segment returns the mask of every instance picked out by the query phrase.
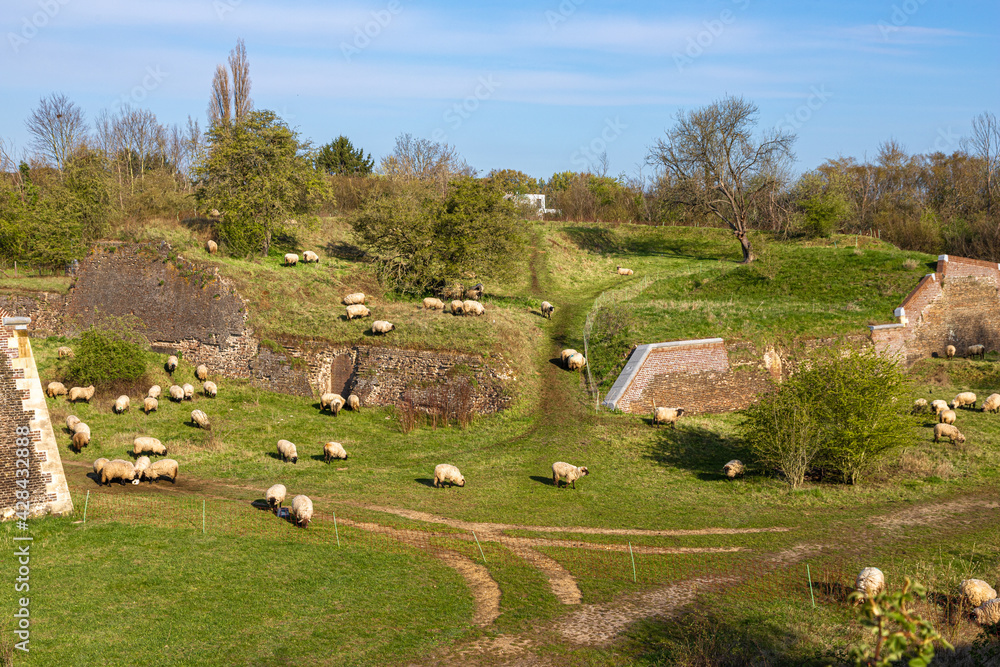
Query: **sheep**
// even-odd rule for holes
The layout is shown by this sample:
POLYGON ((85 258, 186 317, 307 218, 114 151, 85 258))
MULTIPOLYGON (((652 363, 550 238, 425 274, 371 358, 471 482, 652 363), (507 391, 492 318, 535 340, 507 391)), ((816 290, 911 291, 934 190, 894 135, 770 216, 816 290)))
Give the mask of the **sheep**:
POLYGON ((196 409, 191 412, 191 421, 204 430, 211 430, 211 424, 205 412, 196 409))
POLYGON ((168 374, 172 375, 176 371, 178 364, 178 358, 171 354, 168 358, 165 364, 165 369, 168 374))
POLYGON ((194 390, 194 386, 186 382, 182 387, 183 395, 183 400, 193 400, 194 390))
POLYGON ((462 315, 464 311, 463 301, 457 300, 452 300, 450 303, 450 309, 453 315, 462 315))
POLYGON ((1000 411, 1000 394, 994 393, 989 396, 982 404, 982 412, 996 412, 1000 411))
POLYGON ((171 385, 168 390, 170 400, 177 402, 181 402, 184 397, 184 389, 177 385, 171 385))
POLYGON ((653 412, 652 423, 655 425, 666 424, 670 424, 671 428, 675 428, 676 423, 680 416, 684 415, 685 409, 681 407, 657 407, 653 402, 653 412))
POLYGON ((345 406, 345 400, 339 394, 333 393, 324 393, 320 399, 320 410, 329 409, 335 416, 339 416, 339 411, 345 406))
POLYGON ((287 491, 286 487, 281 484, 276 484, 267 489, 265 496, 269 506, 275 514, 277 514, 286 497, 287 491))
POLYGON ((971 406, 973 410, 977 401, 977 397, 975 393, 971 392, 961 392, 952 400, 952 409, 957 409, 961 407, 967 407, 971 406))
POLYGON ((477 301, 471 300, 467 300, 463 302, 463 307, 462 309, 465 316, 481 316, 485 314, 485 309, 483 305, 477 301))
POLYGON ((357 305, 363 305, 365 302, 367 296, 363 293, 359 292, 349 294, 342 299, 342 303, 346 306, 357 305))
POLYGON ((307 250, 303 254, 303 263, 319 263, 319 258, 318 254, 312 251, 307 250))
POLYGON ((978 357, 982 360, 984 360, 986 351, 985 345, 981 344, 976 344, 974 345, 968 345, 966 352, 966 358, 974 357, 978 357))
POLYGON ((197 366, 195 371, 195 375, 198 380, 204 382, 208 379, 208 368, 206 364, 201 364, 197 366))
POLYGON ((945 355, 948 360, 953 359, 956 353, 956 349, 954 345, 948 345, 945 350, 945 355))
POLYGON ((155 398, 146 396, 143 402, 143 409, 144 413, 148 416, 152 411, 156 411, 158 408, 158 400, 155 398))
POLYGON ((728 478, 732 479, 740 475, 744 474, 745 470, 744 464, 741 461, 733 459, 723 466, 723 472, 728 478))
POLYGON ((76 402, 81 401, 88 402, 93 398, 95 391, 95 387, 91 385, 85 388, 74 387, 68 391, 67 402, 76 402))
POLYGON ((136 457, 147 454, 159 456, 163 456, 167 454, 167 449, 160 440, 154 437, 146 436, 137 436, 133 442, 133 455, 136 457))
POLYGON ((99 477, 103 468, 109 461, 107 458, 102 457, 97 459, 93 462, 93 470, 95 474, 99 477))
POLYGON ((142 474, 151 464, 151 459, 147 456, 141 456, 135 461, 134 465, 137 479, 142 479, 142 474))
POLYGON ((284 256, 284 266, 294 266, 298 263, 299 259, 298 255, 294 253, 286 253, 284 256))
POLYGON ((359 304, 355 304, 346 307, 347 320, 351 320, 355 318, 363 318, 370 315, 370 311, 366 306, 359 304))
POLYGON ((542 301, 540 308, 542 315, 548 319, 551 319, 552 314, 554 311, 554 306, 547 301, 542 301))
POLYGON ((51 382, 47 384, 45 392, 47 396, 54 398, 58 396, 67 395, 68 391, 66 387, 61 382, 51 382))
POLYGON ((568 370, 574 371, 582 369, 586 364, 586 359, 583 354, 577 353, 569 358, 566 362, 566 366, 568 370))
POLYGON ((151 483, 162 478, 167 478, 174 484, 176 484, 179 469, 178 462, 172 459, 161 459, 148 466, 142 473, 142 477, 151 483))
POLYGON ((395 325, 387 321, 374 321, 372 327, 372 333, 377 334, 385 334, 395 329, 395 325))
POLYGON ((307 528, 311 520, 314 511, 312 501, 308 496, 302 495, 297 495, 292 499, 291 514, 297 527, 307 528))
POLYGON ((120 395, 115 401, 113 407, 113 411, 117 414, 122 414, 130 408, 130 398, 126 395, 120 395))
POLYGON ((964 443, 966 439, 954 425, 939 423, 934 426, 934 442, 938 442, 942 438, 946 438, 950 439, 952 443, 964 443))
POLYGON ((475 285, 465 292, 465 299, 480 301, 484 291, 484 285, 480 282, 475 285))
POLYGON ((561 351, 560 357, 561 361, 564 366, 567 364, 568 359, 579 353, 574 349, 565 349, 561 351))
POLYGON ((100 485, 109 485, 114 481, 118 481, 123 485, 128 481, 136 482, 136 477, 135 468, 132 462, 120 459, 116 459, 103 464, 100 474, 100 485))
POLYGON ((213 240, 209 239, 206 243, 205 247, 206 251, 210 254, 216 254, 218 250, 218 244, 213 240))
POLYGON ((423 299, 423 308, 427 310, 445 310, 445 305, 441 299, 430 297, 423 299))
POLYGON ((82 449, 82 448, 89 445, 91 438, 91 434, 89 426, 83 422, 79 422, 74 428, 74 432, 71 439, 72 447, 78 454, 82 449))
POLYGON ((553 482, 558 490, 561 481, 566 483, 567 487, 570 483, 575 490, 575 481, 589 473, 587 466, 579 467, 563 462, 557 462, 552 465, 552 476, 553 482))
POLYGON ((206 397, 215 398, 217 395, 217 384, 211 381, 205 381, 203 388, 203 392, 206 397))
POLYGON ((75 358, 75 353, 71 348, 67 346, 60 346, 57 351, 58 358, 75 358))
POLYGON ((920 398, 915 400, 913 406, 911 410, 911 414, 916 415, 928 412, 930 408, 926 399, 920 398))
POLYGON ((347 454, 341 443, 337 442, 327 442, 324 446, 324 460, 328 463, 333 459, 347 459, 347 454))
POLYGON ((360 410, 360 399, 356 394, 351 394, 347 399, 347 407, 355 412, 360 410))
POLYGON ((982 626, 994 625, 1000 622, 1000 597, 984 602, 973 610, 975 617, 977 623, 982 626))
POLYGON ((162 390, 160 385, 155 385, 151 386, 146 395, 151 398, 158 399, 162 394, 162 390))
POLYGON ((460 472, 458 468, 453 465, 447 464, 438 464, 434 470, 434 478, 433 483, 435 487, 441 488, 445 482, 453 486, 465 487, 465 479, 460 472))
POLYGON ((943 410, 939 415, 939 423, 946 424, 954 424, 956 420, 957 416, 954 410, 943 410))
POLYGON ((298 459, 296 446, 292 442, 282 439, 277 441, 277 448, 279 456, 286 462, 290 460, 294 464, 296 464, 298 459))
POLYGON ((633 270, 619 266, 617 266, 617 274, 620 275, 633 275, 633 270))
POLYGON ((866 567, 860 571, 856 578, 855 589, 861 596, 861 600, 870 599, 877 595, 885 589, 885 579, 881 570, 874 567, 866 567))
POLYGON ((967 579, 960 582, 960 590, 961 594, 969 603, 971 608, 977 607, 989 600, 997 598, 997 591, 984 581, 979 579, 967 579))
POLYGON ((216 220, 222 218, 222 213, 218 209, 212 208, 208 213, 208 217, 216 220))
POLYGON ((74 415, 68 415, 66 419, 66 426, 71 432, 75 432, 75 428, 77 424, 81 423, 82 420, 78 417, 74 415))
POLYGON ((948 405, 946 401, 939 399, 937 399, 931 402, 931 408, 935 415, 939 415, 943 410, 949 409, 948 405))

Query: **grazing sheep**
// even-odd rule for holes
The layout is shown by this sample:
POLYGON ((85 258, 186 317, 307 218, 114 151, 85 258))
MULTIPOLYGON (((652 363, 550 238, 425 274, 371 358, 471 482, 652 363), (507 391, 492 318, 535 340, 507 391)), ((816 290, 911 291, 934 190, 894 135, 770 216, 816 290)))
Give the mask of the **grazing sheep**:
POLYGON ((954 345, 948 345, 945 350, 945 355, 947 359, 953 359, 956 353, 956 349, 954 345))
POLYGON ((583 354, 577 353, 569 358, 566 362, 566 368, 569 370, 574 371, 582 369, 586 364, 586 359, 583 354))
POLYGON ((935 415, 939 415, 943 411, 949 409, 948 404, 945 400, 937 399, 931 402, 931 408, 935 415))
POLYGON ((285 486, 281 484, 276 484, 267 489, 265 496, 269 506, 276 514, 286 498, 287 490, 285 486))
POLYGON ((561 361, 564 366, 567 364, 569 358, 579 353, 574 349, 563 349, 560 356, 561 361))
POLYGON ((989 396, 982 404, 982 412, 996 412, 1000 411, 1000 394, 994 393, 989 396))
POLYGON ((444 483, 448 483, 452 486, 465 487, 465 479, 456 466, 448 464, 438 464, 434 470, 434 479, 433 483, 435 487, 441 487, 444 483))
POLYGON ((883 573, 880 569, 873 567, 866 567, 859 572, 856 579, 855 590, 863 595, 863 599, 869 599, 874 597, 885 589, 885 581, 883 573))
POLYGON ((198 380, 204 382, 208 379, 208 370, 207 365, 203 364, 197 366, 195 371, 195 375, 198 380))
POLYGON ((444 310, 445 306, 444 302, 438 298, 428 297, 423 300, 423 308, 427 310, 444 310))
POLYGON ((77 426, 71 440, 73 449, 78 453, 83 450, 82 448, 89 445, 91 438, 91 433, 89 427, 81 421, 77 426))
POLYGON ((745 465, 739 460, 730 460, 723 468, 723 472, 728 478, 732 479, 745 473, 745 465))
POLYGON ((51 382, 47 384, 45 392, 47 396, 54 398, 58 396, 67 395, 68 391, 66 387, 61 382, 51 382))
POLYGON ((347 407, 353 411, 359 411, 361 406, 360 402, 360 398, 355 394, 351 394, 347 399, 347 407))
POLYGON ((108 459, 102 457, 97 459, 93 463, 93 470, 95 474, 99 477, 103 468, 109 461, 108 459))
POLYGON ((548 319, 551 319, 552 314, 554 311, 554 306, 547 301, 542 301, 540 308, 542 315, 548 319))
POLYGON ((294 464, 296 464, 298 459, 296 446, 292 442, 282 439, 277 441, 277 448, 279 456, 286 462, 290 460, 294 464))
POLYGON ((966 439, 954 425, 939 423, 934 426, 934 442, 938 442, 942 438, 946 438, 950 439, 952 443, 964 443, 966 439))
POLYGON ((167 454, 167 449, 160 440, 154 437, 146 436, 137 436, 133 442, 133 455, 137 457, 143 455, 149 454, 159 456, 163 456, 167 454))
POLYGON ((328 463, 333 459, 347 459, 347 454, 341 443, 337 442, 327 442, 324 446, 324 460, 328 463))
POLYGON ((480 282, 475 285, 465 292, 465 298, 468 299, 477 301, 481 299, 484 291, 484 285, 480 282))
POLYGON ((976 621, 980 626, 994 625, 1000 622, 1000 598, 996 598, 982 603, 981 605, 974 609, 974 613, 976 621))
POLYGON ((915 400, 913 406, 911 410, 911 414, 915 415, 922 414, 929 411, 930 407, 926 399, 920 398, 915 400))
POLYGON ((117 414, 121 414, 130 409, 130 398, 126 395, 120 395, 116 400, 113 406, 113 412, 117 414))
POLYGON ((151 398, 157 399, 162 395, 162 390, 160 386, 155 384, 151 386, 146 395, 151 398))
POLYGON ((359 304, 347 306, 346 311, 348 320, 351 320, 355 318, 362 318, 370 315, 370 311, 366 306, 359 304))
POLYGON ((89 402, 93 398, 95 391, 95 387, 91 385, 85 388, 79 387, 74 387, 69 390, 67 398, 67 401, 72 402, 76 402, 80 401, 89 402))
POLYGON ((146 415, 149 415, 152 411, 156 411, 158 408, 158 400, 155 398, 146 396, 143 402, 143 410, 146 415))
POLYGON ((298 255, 294 253, 286 253, 284 256, 284 266, 294 266, 298 263, 299 259, 298 255))
POLYGON ((678 418, 684 414, 685 409, 681 407, 657 407, 654 402, 653 407, 653 414, 652 421, 653 425, 668 424, 674 429, 678 418))
POLYGON ((308 496, 302 495, 297 495, 292 499, 291 510, 291 514, 296 525, 303 528, 307 528, 311 520, 314 511, 312 501, 308 496))
POLYGON ((303 263, 319 263, 319 258, 318 254, 312 251, 307 250, 303 254, 303 263))
POLYGON ((977 344, 975 345, 968 345, 966 352, 966 358, 974 357, 978 357, 982 360, 984 360, 986 351, 985 345, 981 344, 977 344))
POLYGON ((955 411, 951 410, 944 410, 938 415, 939 423, 946 424, 954 424, 957 418, 955 411))
POLYGON ((217 209, 212 208, 208 213, 208 217, 212 218, 213 219, 218 219, 222 217, 222 216, 221 212, 217 209))
POLYGON ((618 275, 633 275, 633 270, 619 266, 618 265, 617 270, 618 275))
POLYGON ((560 482, 565 482, 567 486, 571 484, 575 490, 575 481, 580 478, 588 474, 588 470, 585 466, 579 467, 563 462, 557 462, 552 465, 552 480, 558 489, 560 486, 560 482))
POLYGON ((74 415, 68 415, 66 419, 66 426, 71 432, 75 432, 75 426, 83 421, 80 418, 74 415))
POLYGON ((341 395, 334 393, 324 393, 320 399, 320 410, 329 409, 335 416, 339 416, 339 411, 345 406, 345 401, 341 395))
POLYGON ((485 309, 483 305, 477 301, 471 300, 467 300, 463 302, 463 313, 467 316, 481 316, 485 314, 485 309))
POLYGON ((191 417, 192 421, 204 430, 211 430, 211 425, 207 416, 203 411, 195 409, 191 413, 191 417))
POLYGON ((142 479, 142 474, 151 464, 151 459, 147 456, 141 456, 135 461, 134 465, 136 474, 136 479, 142 479))
POLYGON ((977 607, 989 600, 997 598, 997 591, 984 581, 979 579, 967 579, 960 582, 960 590, 961 594, 969 603, 972 608, 977 607))
POLYGON ((176 485, 179 467, 177 461, 172 459, 161 459, 148 466, 142 473, 142 477, 151 483, 159 479, 166 478, 176 485))
POLYGON ((217 385, 211 381, 207 381, 204 383, 203 390, 205 397, 215 398, 217 395, 217 385))
POLYGON ((181 402, 184 397, 184 389, 177 385, 172 385, 168 390, 170 400, 177 402, 181 402))
POLYGON ((194 390, 194 386, 186 382, 182 387, 184 400, 193 400, 194 390))
POLYGON ((213 254, 217 253, 218 249, 218 245, 215 241, 210 239, 206 243, 206 247, 205 245, 206 250, 209 254, 213 254))
POLYGON ((178 364, 178 358, 172 355, 168 357, 168 358, 165 364, 165 369, 168 374, 172 375, 176 371, 178 364))
POLYGON ((119 459, 115 459, 104 464, 99 474, 101 485, 109 485, 114 481, 119 481, 123 486, 127 481, 136 482, 136 477, 135 468, 132 462, 119 459))
POLYGON ((450 303, 450 309, 453 315, 462 315, 464 311, 463 301, 457 300, 452 300, 450 303))
POLYGON ((57 349, 58 358, 65 358, 63 357, 71 358, 75 358, 75 353, 70 347, 66 346, 62 346, 57 349))
POLYGON ((974 409, 977 401, 977 397, 975 393, 971 392, 961 392, 953 399, 951 408, 956 410, 961 407, 970 407, 974 409))
POLYGON ((385 334, 395 329, 395 325, 387 321, 374 321, 372 327, 372 332, 375 334, 385 334))
POLYGON ((342 299, 342 303, 346 306, 357 305, 363 305, 365 302, 367 296, 363 293, 359 292, 349 294, 342 299))

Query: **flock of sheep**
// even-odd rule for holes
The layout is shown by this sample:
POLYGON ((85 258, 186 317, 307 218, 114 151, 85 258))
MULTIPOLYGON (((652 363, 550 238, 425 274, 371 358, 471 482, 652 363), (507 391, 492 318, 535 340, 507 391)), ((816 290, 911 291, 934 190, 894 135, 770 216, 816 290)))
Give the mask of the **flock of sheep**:
MULTIPOLYGON (((992 625, 1000 622, 1000 599, 996 590, 985 581, 978 579, 967 579, 960 582, 959 589, 963 601, 971 607, 975 618, 976 622, 983 626, 992 625)), ((885 578, 883 573, 879 568, 867 567, 860 571, 856 578, 855 589, 859 596, 859 601, 873 598, 885 589, 885 578)))
MULTIPOLYGON (((955 425, 959 408, 975 409, 978 398, 974 392, 962 392, 957 394, 950 405, 946 401, 938 399, 928 403, 926 399, 916 399, 911 412, 916 415, 931 412, 937 417, 938 423, 933 426, 934 442, 939 442, 942 438, 947 438, 953 443, 964 443, 966 438, 955 425)), ((1000 411, 1000 394, 994 392, 982 404, 981 411, 995 413, 1000 411)))

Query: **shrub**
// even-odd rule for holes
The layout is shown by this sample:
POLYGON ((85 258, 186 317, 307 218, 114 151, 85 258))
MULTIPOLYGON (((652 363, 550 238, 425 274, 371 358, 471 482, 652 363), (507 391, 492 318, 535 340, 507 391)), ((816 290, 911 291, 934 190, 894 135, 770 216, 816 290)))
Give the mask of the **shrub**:
POLYGON ((143 347, 133 340, 129 340, 130 336, 129 332, 118 332, 92 328, 83 333, 75 347, 75 358, 71 361, 68 371, 68 379, 80 386, 93 385, 97 386, 108 385, 124 381, 135 381, 144 375, 149 355, 143 347))
MULTIPOLYGON (((926 598, 926 590, 922 585, 907 578, 900 592, 884 591, 864 602, 857 612, 861 624, 875 636, 875 646, 859 645, 852 648, 850 654, 857 667, 887 667, 907 658, 909 667, 926 667, 933 660, 935 652, 934 643, 939 642, 945 647, 950 649, 954 647, 938 633, 930 622, 923 619, 908 607, 917 599, 926 598)), ((850 600, 860 601, 861 593, 851 593, 850 600)))

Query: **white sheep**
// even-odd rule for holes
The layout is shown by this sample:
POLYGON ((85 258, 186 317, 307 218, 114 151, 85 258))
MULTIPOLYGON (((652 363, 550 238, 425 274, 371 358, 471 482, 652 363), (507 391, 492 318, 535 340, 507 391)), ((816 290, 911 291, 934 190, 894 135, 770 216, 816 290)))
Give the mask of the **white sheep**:
POLYGON ((346 306, 357 305, 363 305, 366 299, 366 295, 361 292, 349 294, 342 299, 342 304, 346 306))
POLYGON ((934 426, 934 442, 938 442, 942 438, 947 438, 954 443, 964 443, 966 439, 964 435, 953 425, 939 423, 934 426))
POLYGON ((926 399, 920 398, 915 400, 913 406, 911 410, 911 414, 916 415, 928 412, 930 408, 928 403, 926 399))
POLYGON ((583 354, 577 353, 569 358, 566 362, 566 366, 568 370, 574 371, 582 369, 587 364, 586 359, 583 354))
POLYGON ((449 305, 450 305, 450 309, 453 315, 462 315, 464 311, 463 301, 458 300, 452 300, 449 305))
POLYGON ((548 319, 551 319, 552 314, 554 311, 554 307, 551 303, 547 301, 542 301, 540 308, 542 315, 548 319))
POLYGON ((357 318, 362 318, 370 316, 370 311, 366 306, 359 304, 347 306, 346 311, 348 321, 357 318))
POLYGON ((159 479, 166 478, 170 480, 173 484, 176 484, 179 468, 178 461, 171 459, 161 459, 148 466, 142 473, 142 478, 151 483, 159 479))
POLYGON ((181 386, 175 385, 169 386, 168 392, 170 400, 177 402, 181 402, 184 397, 184 390, 181 386))
POLYGON ((633 275, 633 270, 619 266, 617 266, 617 271, 618 275, 633 275))
POLYGON ((953 359, 956 354, 956 349, 954 345, 948 345, 945 350, 945 354, 947 359, 953 359))
POLYGON ((298 255, 294 253, 286 253, 284 256, 284 266, 294 266, 298 263, 299 259, 298 255))
POLYGON ((195 371, 195 375, 198 380, 204 382, 208 379, 208 368, 206 364, 201 364, 197 366, 195 371))
POLYGON ((80 401, 89 402, 93 397, 95 393, 95 387, 92 385, 84 388, 80 387, 74 387, 69 390, 67 398, 67 402, 76 402, 80 401))
POLYGON ((977 579, 967 579, 960 582, 960 590, 961 594, 971 607, 977 607, 989 600, 997 598, 997 594, 996 590, 983 580, 977 579))
POLYGON ((148 397, 156 399, 160 398, 162 391, 160 385, 153 384, 150 388, 147 393, 148 397))
POLYGON ((292 499, 291 514, 296 525, 303 528, 307 528, 314 512, 312 500, 307 496, 303 495, 297 495, 292 499))
POLYGON ((167 449, 160 440, 154 437, 146 436, 137 436, 133 442, 133 455, 137 457, 141 455, 149 454, 159 456, 163 456, 167 454, 167 449))
POLYGON ((862 595, 862 599, 871 599, 885 589, 885 580, 883 572, 879 569, 874 567, 866 567, 860 571, 856 578, 855 590, 862 595))
POLYGON ((75 358, 75 353, 71 348, 67 346, 60 346, 57 351, 58 358, 75 358))
POLYGON ((217 220, 222 217, 222 213, 217 209, 213 208, 208 213, 208 217, 212 219, 217 220))
POLYGON ((356 394, 351 394, 347 399, 347 407, 353 411, 359 411, 361 406, 360 398, 356 394))
POLYGON ((472 300, 467 300, 463 302, 463 313, 467 316, 481 316, 485 314, 485 308, 482 303, 472 300))
POLYGON ((326 442, 324 446, 324 460, 328 463, 333 459, 347 459, 347 453, 340 442, 326 442))
POLYGON ((961 392, 953 399, 951 407, 956 410, 961 407, 970 407, 974 409, 977 401, 977 397, 975 393, 971 392, 961 392))
POLYGON ((445 310, 445 305, 441 299, 430 297, 423 299, 423 308, 427 310, 445 310))
POLYGON ((126 395, 121 395, 116 399, 112 409, 114 413, 118 414, 122 414, 130 408, 130 398, 126 395))
POLYGON ((209 254, 213 254, 217 253, 218 249, 217 243, 213 240, 209 239, 206 243, 205 249, 209 254))
POLYGON ((1000 622, 1000 598, 996 598, 982 603, 981 605, 974 609, 975 618, 977 623, 982 626, 994 625, 1000 622))
POLYGON ((931 402, 931 408, 935 415, 939 415, 943 411, 949 409, 948 403, 945 400, 937 399, 931 402))
POLYGON ((320 410, 329 409, 335 416, 339 416, 339 412, 345 406, 345 401, 341 395, 334 393, 324 393, 320 399, 320 410))
POLYGON ((957 418, 956 411, 948 409, 941 412, 938 417, 939 419, 939 423, 946 424, 954 424, 957 418))
POLYGON ((100 485, 109 485, 114 481, 118 481, 123 485, 127 482, 134 482, 136 479, 134 463, 119 459, 115 459, 104 464, 100 473, 100 485))
POLYGON ((136 474, 136 479, 142 479, 142 474, 151 464, 151 459, 147 456, 141 456, 135 461, 134 466, 136 474))
POLYGON ((47 396, 54 398, 58 396, 67 395, 68 391, 66 387, 61 382, 51 382, 47 384, 45 392, 47 396))
POLYGON ((78 454, 82 449, 82 448, 89 445, 91 438, 91 434, 89 426, 82 422, 78 422, 74 428, 74 432, 71 440, 72 446, 78 454))
POLYGON ((78 417, 74 415, 68 415, 66 419, 66 426, 71 432, 75 432, 75 428, 77 424, 81 423, 82 420, 78 417))
POLYGON ((969 345, 966 351, 966 358, 979 356, 984 361, 986 350, 985 345, 979 344, 969 345))
POLYGON ((669 424, 674 429, 678 418, 685 413, 685 409, 681 407, 657 407, 654 402, 653 407, 653 413, 652 422, 654 425, 669 424))
POLYGON ((165 364, 165 369, 168 374, 172 375, 176 370, 178 366, 178 358, 172 354, 168 358, 165 364))
POLYGON ((206 381, 203 386, 203 392, 206 397, 215 398, 217 395, 217 391, 218 391, 216 383, 210 381, 206 381))
POLYGON ((280 439, 277 443, 278 454, 284 462, 290 461, 294 464, 296 464, 298 459, 296 446, 288 440, 280 439))
POLYGON ((739 460, 734 459, 728 462, 723 468, 723 472, 728 478, 732 479, 745 473, 745 465, 739 460))
POLYGON ((211 430, 211 425, 206 413, 201 410, 196 409, 191 412, 191 419, 196 425, 205 430, 211 430))
POLYGON ((310 250, 308 250, 303 253, 303 263, 319 263, 319 258, 318 254, 310 250))
POLYGON ((155 398, 146 396, 143 402, 143 410, 146 415, 149 415, 152 411, 156 411, 158 408, 158 400, 155 398))
POLYGON ((475 285, 465 292, 465 298, 468 299, 477 301, 481 299, 484 291, 484 285, 480 282, 475 285))
POLYGON ((558 489, 560 486, 560 482, 565 482, 567 486, 571 484, 575 490, 575 481, 589 473, 587 466, 579 467, 563 462, 557 462, 552 464, 552 480, 558 489))
POLYGON ((996 412, 1000 411, 1000 394, 994 393, 989 396, 982 404, 982 412, 996 412))
POLYGON ((285 500, 287 492, 286 487, 282 484, 276 484, 267 489, 265 496, 269 506, 276 514, 285 500))
POLYGON ((387 321, 374 321, 371 329, 374 334, 385 334, 395 329, 395 325, 387 321))
POLYGON ((183 400, 193 400, 194 392, 194 387, 190 383, 186 383, 182 386, 183 396, 183 400))
POLYGON ((560 356, 561 362, 565 367, 570 357, 579 353, 574 349, 562 349, 560 356))
POLYGON ((465 487, 465 479, 456 466, 448 464, 438 464, 434 470, 434 479, 433 483, 435 487, 440 487, 445 483, 455 486, 465 487))
POLYGON ((102 457, 97 459, 93 462, 93 470, 95 474, 99 477, 103 468, 109 461, 107 458, 102 457))

